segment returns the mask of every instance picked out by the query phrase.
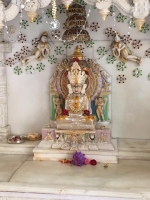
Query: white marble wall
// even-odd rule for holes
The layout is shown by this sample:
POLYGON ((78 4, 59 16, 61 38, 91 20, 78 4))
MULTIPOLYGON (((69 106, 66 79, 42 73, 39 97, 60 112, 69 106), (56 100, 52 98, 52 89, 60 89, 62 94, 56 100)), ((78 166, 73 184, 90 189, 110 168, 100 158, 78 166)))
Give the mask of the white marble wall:
MULTIPOLYGON (((109 47, 113 38, 107 38, 104 32, 105 28, 112 27, 114 22, 112 17, 107 18, 106 22, 103 22, 97 11, 92 8, 92 11, 88 20, 90 25, 93 22, 99 22, 100 28, 97 32, 93 32, 88 28, 91 38, 95 40, 94 48, 86 48, 84 44, 85 49, 84 53, 87 57, 96 59, 109 73, 112 77, 112 136, 120 138, 150 139, 150 125, 149 121, 150 117, 150 108, 149 104, 150 94, 150 81, 148 81, 147 76, 150 72, 149 63, 150 59, 144 58, 140 67, 143 71, 143 76, 136 78, 132 76, 132 70, 136 68, 136 64, 129 62, 127 64, 127 69, 123 72, 117 71, 116 65, 118 61, 113 64, 107 64, 106 60, 106 56, 99 60, 99 56, 96 51, 99 46, 109 47), (116 77, 120 74, 123 74, 127 77, 126 84, 118 84, 116 77)), ((56 64, 51 65, 45 59, 44 62, 47 68, 42 72, 37 72, 32 75, 25 74, 25 72, 20 76, 13 74, 13 67, 6 67, 7 71, 7 84, 8 106, 8 122, 11 127, 12 134, 25 134, 32 131, 36 131, 41 132, 42 127, 49 122, 49 80, 55 70, 56 64)), ((23 44, 15 43, 12 44, 13 49, 12 53, 20 50, 23 45, 27 45, 31 48, 31 40, 35 37, 39 37, 40 33, 47 30, 50 35, 50 31, 45 23, 38 25, 34 24, 29 26, 27 29, 22 31, 27 37, 27 42, 23 44)), ((150 32, 145 33, 140 33, 137 29, 131 28, 130 32, 132 39, 141 39, 143 44, 140 50, 134 50, 135 53, 143 57, 145 54, 145 50, 150 47, 150 32)), ((129 30, 128 28, 127 19, 125 23, 116 23, 116 30, 122 35, 127 34, 129 30)), ((70 56, 73 52, 75 45, 71 49, 67 50, 63 47, 64 51, 63 55, 57 56, 58 60, 57 63, 67 56, 70 56)), ((19 17, 9 23, 19 29, 19 23, 19 17)), ((61 23, 65 22, 66 16, 65 14, 58 14, 58 18, 61 23)), ((11 37, 15 40, 19 30, 11 37)), ((54 54, 54 45, 52 44, 51 56, 54 54)), ((6 54, 6 58, 12 57, 12 54, 6 54)), ((63 44, 61 42, 55 43, 55 46, 63 44)), ((36 61, 31 64, 36 67, 36 61)), ((150 17, 147 18, 147 24, 150 20, 150 17)), ((5 35, 5 40, 8 40, 6 34, 5 35)), ((61 29, 61 33, 63 33, 64 29, 61 29)), ((88 11, 89 6, 87 8, 88 11)))

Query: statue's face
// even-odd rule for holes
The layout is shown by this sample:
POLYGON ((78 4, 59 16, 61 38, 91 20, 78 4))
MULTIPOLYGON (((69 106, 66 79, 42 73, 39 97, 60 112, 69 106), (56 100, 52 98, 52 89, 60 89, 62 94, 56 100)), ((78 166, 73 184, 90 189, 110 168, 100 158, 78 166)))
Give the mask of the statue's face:
POLYGON ((77 94, 81 93, 82 87, 82 85, 76 84, 77 85, 72 85, 72 87, 73 93, 77 94))
POLYGON ((42 36, 41 39, 42 42, 47 42, 48 39, 47 36, 42 36))

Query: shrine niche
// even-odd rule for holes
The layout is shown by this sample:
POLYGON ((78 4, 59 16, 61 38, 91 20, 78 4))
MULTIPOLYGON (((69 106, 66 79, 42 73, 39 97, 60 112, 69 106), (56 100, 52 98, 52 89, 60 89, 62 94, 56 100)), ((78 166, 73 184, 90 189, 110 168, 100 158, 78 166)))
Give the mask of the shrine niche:
MULTIPOLYGON (((114 147, 111 142, 111 103, 110 99, 111 91, 111 78, 109 74, 98 64, 91 59, 85 59, 78 46, 77 46, 70 60, 65 59, 57 66, 56 70, 51 79, 50 84, 50 123, 46 127, 42 129, 42 140, 38 147, 35 148, 34 153, 34 160, 43 158, 36 158, 36 149, 45 147, 48 145, 52 151, 63 150, 68 150, 69 153, 75 150, 81 150, 87 152, 91 151, 110 150, 114 151, 114 147)), ((117 162, 116 156, 114 163, 117 162)))

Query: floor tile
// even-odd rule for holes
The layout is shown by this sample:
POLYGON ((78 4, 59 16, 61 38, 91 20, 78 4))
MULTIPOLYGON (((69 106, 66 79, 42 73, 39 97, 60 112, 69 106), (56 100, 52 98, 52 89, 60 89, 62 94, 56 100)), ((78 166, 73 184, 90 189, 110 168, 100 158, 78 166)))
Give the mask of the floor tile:
POLYGON ((21 155, 6 155, 2 154, 4 155, 0 155, 0 182, 9 181, 9 180, 13 174, 21 165, 28 157, 29 156, 21 155))
POLYGON ((60 185, 82 186, 92 187, 115 188, 125 188, 123 189, 131 188, 135 188, 139 187, 146 188, 150 187, 150 161, 143 161, 121 160, 119 164, 110 164, 106 170, 103 166, 103 164, 98 164, 94 166, 89 165, 80 167, 67 165, 68 164, 62 164, 58 162, 50 161, 27 161, 19 168, 10 181, 12 182, 19 183, 41 184, 60 185))

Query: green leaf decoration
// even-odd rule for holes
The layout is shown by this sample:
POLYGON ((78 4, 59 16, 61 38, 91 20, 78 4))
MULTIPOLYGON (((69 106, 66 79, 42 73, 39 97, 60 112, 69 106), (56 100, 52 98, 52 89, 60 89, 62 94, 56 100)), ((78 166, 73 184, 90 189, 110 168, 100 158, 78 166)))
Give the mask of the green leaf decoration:
POLYGON ((109 55, 107 58, 107 63, 109 64, 113 64, 116 60, 116 59, 113 55, 109 55))
POLYGON ((127 68, 125 64, 126 63, 120 62, 117 64, 117 69, 120 71, 124 71, 125 69, 126 68, 127 68))
POLYGON ((100 55, 105 56, 103 55, 107 54, 107 51, 105 47, 100 47, 102 46, 98 47, 97 51, 98 55, 100 55))
POLYGON ((38 63, 36 69, 40 72, 44 70, 45 69, 45 65, 42 63, 38 63))
POLYGON ((136 76, 134 77, 139 78, 141 75, 142 77, 142 70, 138 69, 140 68, 135 68, 137 69, 133 70, 133 76, 136 76))
POLYGON ((25 29, 29 26, 29 22, 26 20, 22 20, 20 23, 20 27, 24 29, 25 29))
POLYGON ((124 23, 124 21, 128 18, 126 17, 120 13, 119 13, 116 18, 117 22, 119 22, 124 23))
POLYGON ((49 57, 48 62, 51 64, 55 64, 57 62, 57 58, 54 57, 54 55, 50 56, 49 57))
POLYGON ((62 47, 60 46, 55 47, 55 50, 54 50, 57 56, 58 55, 62 55, 62 54, 64 51, 62 47))
POLYGON ((17 66, 14 68, 14 73, 17 75, 21 75, 19 74, 23 73, 21 68, 17 66))

